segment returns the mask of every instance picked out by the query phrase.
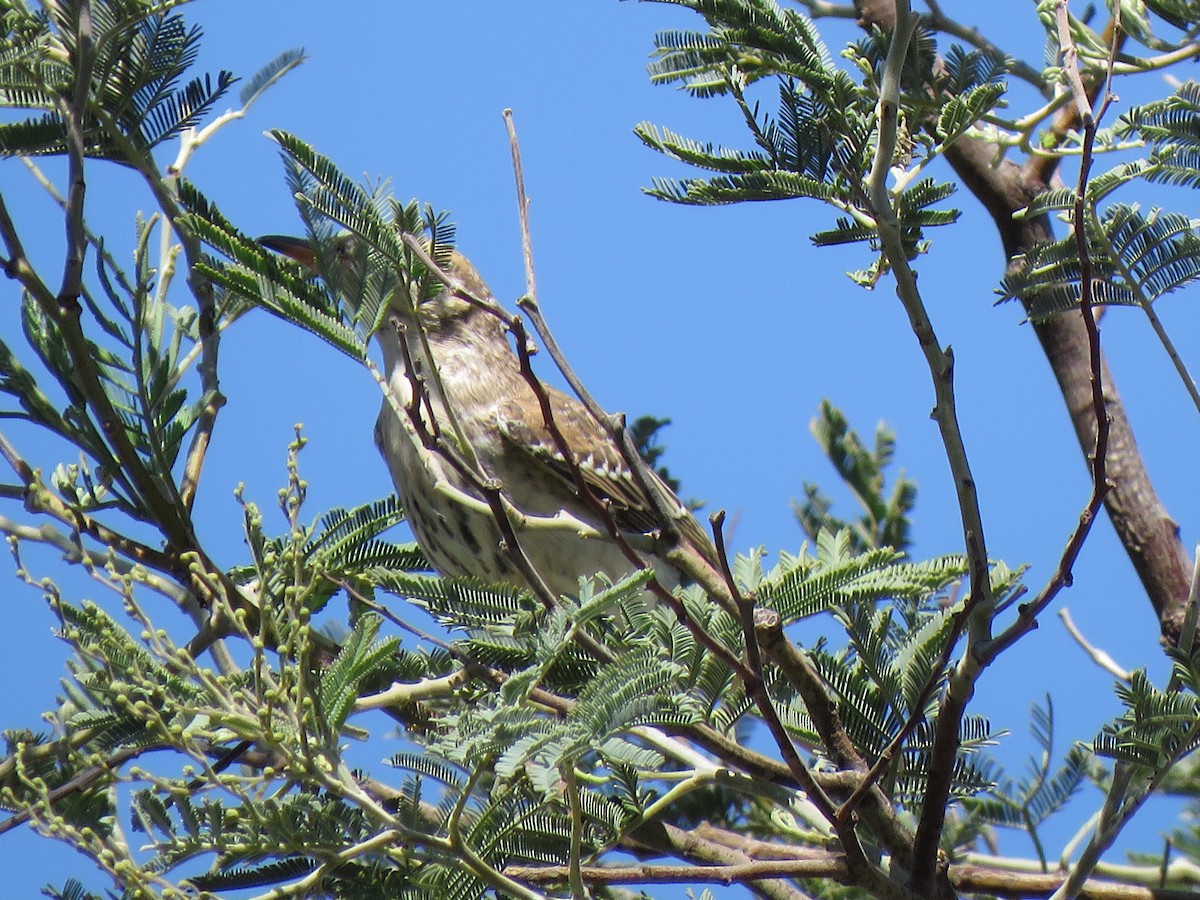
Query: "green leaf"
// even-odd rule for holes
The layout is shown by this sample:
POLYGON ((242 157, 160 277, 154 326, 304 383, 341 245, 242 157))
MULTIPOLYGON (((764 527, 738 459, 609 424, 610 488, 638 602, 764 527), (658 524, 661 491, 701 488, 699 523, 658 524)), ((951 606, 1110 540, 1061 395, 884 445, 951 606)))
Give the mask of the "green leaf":
POLYGON ((306 61, 307 57, 302 48, 293 48, 280 53, 246 81, 239 94, 239 100, 244 109, 250 107, 259 97, 291 71, 306 61))
POLYGON ((964 134, 997 105, 1007 89, 1006 84, 989 82, 975 87, 964 93, 951 97, 943 106, 939 114, 936 130, 938 137, 943 148, 951 144, 964 134))
POLYGON ((375 642, 381 620, 379 616, 368 613, 359 617, 351 634, 344 643, 334 662, 322 671, 320 681, 321 706, 330 734, 337 735, 353 708, 359 683, 398 650, 399 639, 394 636, 375 642))

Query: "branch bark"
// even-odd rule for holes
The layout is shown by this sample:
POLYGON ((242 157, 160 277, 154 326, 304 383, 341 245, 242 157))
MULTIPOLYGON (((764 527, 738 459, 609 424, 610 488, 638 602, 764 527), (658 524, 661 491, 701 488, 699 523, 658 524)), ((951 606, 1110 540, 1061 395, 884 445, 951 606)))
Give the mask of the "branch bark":
MULTIPOLYGON (((1166 641, 1174 643, 1182 624, 1192 566, 1179 534, 1179 528, 1156 493, 1106 356, 1100 355, 1101 384, 1110 421, 1105 471, 1111 487, 1104 499, 1104 507, 1146 591, 1166 641)), ((993 167, 994 147, 979 139, 962 139, 945 154, 963 183, 983 204, 995 221, 1009 266, 1036 242, 1052 238, 1051 224, 1045 215, 1018 221, 1012 216, 1047 186, 1041 176, 1048 174, 1044 165, 1021 167, 1008 161, 993 167)), ((1032 326, 1058 384, 1085 460, 1094 453, 1096 433, 1087 329, 1080 312, 1074 310, 1037 323, 1032 326)))
MULTIPOLYGON (((1164 641, 1174 645, 1181 630, 1192 565, 1177 524, 1158 497, 1106 358, 1102 355, 1100 367, 1102 388, 1110 418, 1106 473, 1111 486, 1103 504, 1153 607, 1164 641)), ((1007 161, 996 164, 995 146, 980 139, 962 138, 947 150, 946 157, 963 183, 991 214, 1000 235, 1008 267, 1037 242, 1052 238, 1052 228, 1046 216, 1017 220, 1012 217, 1049 184, 1059 164, 1051 155, 1032 158, 1023 166, 1007 161)), ((1087 329, 1078 310, 1036 323, 1032 326, 1058 384, 1086 463, 1094 453, 1096 433, 1087 329)), ((896 21, 894 0, 854 0, 860 26, 891 29, 896 21)), ((1077 108, 1069 103, 1061 112, 1049 137, 1064 135, 1079 126, 1077 108)), ((1102 37, 1108 43, 1122 38, 1111 20, 1102 37)), ((1085 83, 1093 96, 1099 84, 1085 83)))

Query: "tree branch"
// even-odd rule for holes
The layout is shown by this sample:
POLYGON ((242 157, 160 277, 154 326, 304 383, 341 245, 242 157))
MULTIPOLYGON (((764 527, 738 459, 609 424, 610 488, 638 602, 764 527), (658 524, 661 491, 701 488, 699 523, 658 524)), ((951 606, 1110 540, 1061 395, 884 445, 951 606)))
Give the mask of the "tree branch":
MULTIPOLYGON (((1111 488, 1104 497, 1104 507, 1148 595, 1165 639, 1173 644, 1182 622, 1192 565, 1175 522, 1157 496, 1109 366, 1102 352, 1099 359, 1100 384, 1110 420, 1105 472, 1111 488)), ((982 139, 963 138, 947 149, 946 157, 963 183, 985 207, 994 219, 1009 266, 1021 265, 1020 256, 1037 243, 1054 238, 1051 225, 1047 216, 1014 218, 1049 183, 1061 160, 1053 155, 1030 156, 1022 166, 1006 161, 995 164, 993 146, 982 139)), ((1095 457, 1096 439, 1092 357, 1087 329, 1080 314, 1065 313, 1031 323, 1058 383, 1085 459, 1095 457)), ((1076 104, 1062 107, 1046 139, 1053 147, 1081 124, 1076 104)), ((1119 49, 1123 34, 1110 21, 1103 38, 1119 49)), ((1099 88, 1099 83, 1086 85, 1091 97, 1099 88)))

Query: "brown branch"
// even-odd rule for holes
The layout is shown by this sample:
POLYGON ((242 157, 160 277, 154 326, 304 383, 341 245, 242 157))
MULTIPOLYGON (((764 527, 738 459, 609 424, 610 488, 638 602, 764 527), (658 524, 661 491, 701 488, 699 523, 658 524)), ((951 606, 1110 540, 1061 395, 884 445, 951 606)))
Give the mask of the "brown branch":
MULTIPOLYGON (((582 868, 583 879, 593 885, 626 884, 708 883, 726 885, 770 878, 820 878, 846 884, 851 883, 844 861, 832 855, 824 858, 759 860, 721 865, 682 865, 588 866, 582 868)), ((1050 897, 1062 884, 1065 876, 1057 874, 1017 873, 970 865, 951 865, 948 872, 951 883, 960 892, 1018 899, 1050 897)), ((1084 883, 1078 896, 1082 900, 1194 900, 1195 893, 1185 890, 1144 887, 1094 879, 1084 883)), ((564 866, 510 866, 503 871, 515 880, 533 884, 550 885, 564 883, 567 874, 564 866)))
MULTIPOLYGON (((1166 641, 1174 643, 1183 619, 1192 561, 1179 537, 1179 527, 1158 498, 1107 361, 1100 355, 1100 382, 1110 422, 1105 474, 1111 487, 1104 498, 1104 507, 1147 593, 1166 641)), ((993 147, 980 139, 963 139, 947 150, 946 156, 965 185, 980 200, 994 219, 1009 266, 1021 265, 1020 256, 1037 243, 1054 238, 1047 216, 1013 218, 1051 181, 1060 159, 1048 154, 1031 157, 1021 167, 1008 161, 993 166, 993 147)), ((1093 372, 1089 337, 1081 315, 1065 313, 1047 319, 1033 320, 1032 325, 1057 380, 1083 452, 1090 461, 1096 453, 1093 372)), ((1056 146, 1080 126, 1079 109, 1070 103, 1059 112, 1047 137, 1056 146)), ((1104 39, 1118 51, 1125 37, 1112 20, 1103 31, 1104 39)), ((1088 85, 1089 97, 1100 88, 1099 81, 1088 85)))
MULTIPOLYGON (((749 661, 747 666, 691 619, 682 602, 653 577, 647 587, 674 611, 677 619, 730 668, 746 686, 782 754, 789 771, 823 815, 835 825, 855 869, 856 880, 864 884, 881 883, 887 879, 870 864, 855 834, 853 817, 837 821, 832 803, 801 759, 774 708, 761 676, 762 666, 754 630, 754 600, 741 598, 730 571, 719 520, 713 522, 716 553, 727 594, 742 619, 749 661)), ((573 476, 577 494, 600 516, 612 538, 634 566, 645 567, 645 562, 618 527, 610 508, 593 494, 568 443, 555 421, 548 393, 532 369, 528 339, 520 318, 514 317, 507 322, 514 335, 522 374, 537 398, 547 428, 573 476)), ((516 176, 518 201, 528 291, 520 305, 532 311, 539 333, 563 370, 565 365, 538 311, 526 195, 517 139, 510 110, 505 115, 516 176)), ((598 421, 612 428, 612 422, 579 385, 577 393, 598 421)), ((668 529, 676 531, 670 509, 660 509, 658 517, 668 529)), ((640 484, 647 497, 662 499, 648 478, 640 484)), ((636 474, 639 467, 631 458, 628 462, 636 474)), ((614 427, 628 440, 621 423, 614 427)), ((638 454, 631 454, 644 466, 638 454)), ((720 602, 725 593, 715 595, 720 602)))
POLYGON ((998 61, 1008 60, 1011 73, 1032 86, 1045 96, 1050 96, 1050 86, 1046 85, 1041 71, 1027 63, 1009 55, 980 32, 978 28, 967 26, 951 18, 944 13, 936 0, 927 0, 929 11, 921 14, 922 23, 933 30, 948 34, 977 48, 991 59, 998 61))
MULTIPOLYGON (((1051 897, 1064 883, 1067 876, 1059 874, 1017 873, 968 865, 951 865, 948 878, 955 889, 965 893, 989 895, 1014 899, 1051 897)), ((1145 887, 1107 881, 1090 879, 1083 883, 1077 896, 1081 900, 1194 900, 1196 894, 1192 891, 1145 887)))
MULTIPOLYGON (((56 296, 32 267, 25 252, 23 243, 7 208, 2 194, 0 197, 0 237, 9 253, 4 268, 5 274, 18 282, 43 310, 50 310, 57 306, 56 296)), ((92 442, 87 449, 90 456, 103 467, 111 471, 114 479, 131 498, 138 498, 139 491, 111 451, 90 417, 84 417, 79 427, 87 428, 92 442)), ((62 383, 69 395, 81 403, 85 400, 74 381, 62 383)), ((122 507, 134 517, 138 514, 135 504, 122 502, 122 507)), ((68 440, 72 439, 69 434, 61 434, 68 440)))
POLYGON ((925 721, 924 709, 942 680, 954 649, 969 617, 971 598, 968 598, 962 609, 955 613, 942 650, 911 710, 910 714, 905 724, 889 743, 866 773, 862 783, 844 803, 838 814, 843 815, 853 810, 890 766, 892 760, 903 744, 921 722, 925 721))
MULTIPOLYGON (((86 790, 107 775, 115 768, 149 751, 164 749, 161 745, 125 748, 114 752, 102 765, 89 767, 66 782, 48 791, 43 799, 52 808, 53 804, 67 796, 86 790)), ((42 801, 38 800, 0 822, 0 836, 31 820, 42 801)))
MULTIPOLYGON (((625 884, 699 884, 703 883, 729 885, 775 878, 814 878, 837 881, 842 884, 852 884, 844 860, 830 855, 828 859, 756 861, 723 865, 685 865, 583 866, 580 873, 586 883, 598 885, 625 884)), ((551 885, 565 883, 568 874, 566 866, 510 866, 503 872, 515 880, 533 884, 551 885)))
MULTIPOLYGON (((702 726, 683 726, 672 733, 676 736, 688 739, 715 756, 732 769, 739 770, 756 779, 790 789, 805 788, 795 777, 792 770, 775 760, 745 748, 709 727, 702 726)), ((340 579, 339 584, 358 601, 419 638, 442 648, 452 655, 470 675, 498 687, 508 680, 508 673, 480 663, 459 646, 447 643, 428 634, 397 616, 383 605, 366 597, 345 581, 340 579)), ((901 859, 907 858, 911 837, 881 794, 878 804, 864 804, 863 815, 877 837, 893 855, 901 859)), ((858 780, 857 776, 845 777, 851 773, 827 773, 811 772, 812 781, 823 792, 845 795, 851 792, 858 780)), ((530 695, 531 701, 561 717, 568 716, 575 705, 575 700, 557 695, 543 688, 534 688, 530 695)), ((737 841, 740 837, 704 823, 696 830, 711 840, 737 841)), ((402 709, 385 707, 384 711, 403 723, 407 719, 402 709)))
POLYGON ((800 757, 792 740, 776 711, 762 675, 764 668, 758 640, 754 596, 742 594, 738 589, 729 565, 722 529, 724 512, 720 510, 711 517, 712 531, 722 573, 740 611, 749 670, 755 676, 744 684, 789 769, 808 795, 809 799, 835 829, 845 855, 845 862, 853 884, 857 885, 875 898, 907 898, 906 892, 873 863, 864 850, 856 831, 857 815, 841 816, 800 757))
POLYGON ((119 533, 79 510, 69 507, 38 482, 27 486, 25 498, 26 508, 31 512, 45 513, 82 534, 87 534, 126 558, 173 577, 178 577, 180 565, 177 558, 119 533))
POLYGON ((821 739, 825 753, 842 769, 854 773, 856 784, 836 812, 837 822, 852 822, 855 810, 861 805, 863 818, 878 838, 903 867, 911 867, 914 834, 898 817, 892 804, 877 784, 884 765, 869 767, 843 726, 837 707, 826 691, 824 683, 805 655, 784 635, 781 617, 772 610, 760 609, 754 619, 755 632, 763 648, 798 692, 821 739))
POLYGON ((81 326, 82 275, 87 246, 87 234, 83 221, 86 184, 84 173, 85 154, 84 119, 90 111, 88 101, 94 55, 90 9, 86 3, 78 8, 76 27, 78 38, 72 54, 75 88, 69 103, 60 103, 67 136, 68 186, 65 215, 67 244, 62 283, 54 298, 34 294, 43 311, 57 326, 78 376, 76 383, 99 420, 100 428, 116 459, 126 471, 145 510, 154 512, 169 540, 182 546, 190 546, 190 531, 163 503, 164 499, 151 473, 145 468, 103 386, 99 367, 81 326))
MULTIPOLYGON (((729 565, 722 530, 725 513, 719 510, 710 519, 721 568, 728 588, 739 608, 746 647, 747 665, 743 667, 748 673, 743 680, 747 693, 755 704, 792 775, 810 795, 810 799, 825 818, 834 826, 838 826, 836 810, 832 802, 811 776, 809 769, 800 758, 793 742, 779 718, 762 677, 763 664, 754 626, 754 600, 752 596, 743 596, 737 587, 729 565)), ((847 839, 857 846, 857 838, 851 825, 838 833, 845 843, 847 839)), ((861 854, 861 846, 856 851, 861 854)))
MULTIPOLYGON (((635 852, 654 851, 701 864, 744 865, 754 861, 743 853, 724 844, 704 837, 695 830, 686 830, 666 823, 652 822, 642 826, 622 841, 624 847, 635 852)), ((772 900, 807 900, 807 896, 785 881, 768 878, 764 880, 757 880, 753 882, 755 892, 772 900)))
MULTIPOLYGON (((749 666, 742 663, 687 616, 684 606, 654 578, 648 585, 655 595, 673 609, 680 621, 725 662, 745 684, 784 757, 789 772, 828 819, 835 813, 832 804, 801 759, 776 713, 761 676, 762 666, 755 635, 753 600, 741 600, 723 549, 723 536, 717 521, 714 525, 717 561, 723 577, 711 595, 743 620, 749 666)), ((527 279, 527 293, 518 304, 529 313, 537 331, 556 363, 592 416, 617 439, 639 486, 655 506, 656 518, 678 548, 687 545, 674 521, 677 511, 670 509, 654 482, 645 472, 645 463, 635 451, 621 421, 606 415, 571 371, 540 314, 534 277, 528 211, 518 143, 510 111, 505 116, 517 185, 518 206, 527 279)), ((554 421, 553 410, 543 385, 532 371, 528 343, 522 323, 515 316, 507 322, 514 336, 523 375, 538 399, 546 425, 564 459, 568 461, 579 496, 593 508, 630 561, 639 567, 646 565, 619 530, 610 509, 595 497, 586 483, 571 450, 554 421)), ((841 822, 839 834, 854 865, 856 880, 865 885, 877 885, 886 880, 868 861, 855 835, 852 817, 841 822)), ((714 581, 710 565, 700 567, 708 582, 714 581)), ((692 575, 689 566, 682 569, 692 575)))
MULTIPOLYGON (((1063 105, 1048 130, 1040 139, 1041 147, 1051 150, 1057 148, 1067 141, 1072 132, 1077 131, 1084 122, 1083 112, 1089 112, 1101 86, 1101 80, 1092 73, 1080 73, 1075 65, 1074 69, 1083 92, 1081 97, 1076 86, 1072 84, 1073 103, 1063 105)), ((1034 188, 1036 192, 1048 184, 1060 165, 1061 159, 1048 152, 1030 157, 1025 163, 1023 169, 1023 181, 1034 188)), ((1119 52, 1126 39, 1126 34, 1119 26, 1117 19, 1109 19, 1100 39, 1112 49, 1113 53, 1119 52)), ((1077 59, 1068 29, 1064 48, 1070 45, 1073 55, 1077 59)), ((1060 43, 1064 39, 1060 30, 1060 43)))
MULTIPOLYGON (((1103 501, 1106 511, 1147 593, 1166 639, 1172 643, 1180 630, 1192 564, 1179 536, 1179 527, 1158 498, 1110 368, 1102 352, 1100 359, 1100 380, 1110 421, 1105 473, 1111 486, 1103 501)), ((955 143, 945 154, 959 177, 992 215, 1010 265, 1020 265, 1019 256, 1037 243, 1053 239, 1051 224, 1047 216, 1013 218, 1044 188, 1055 161, 1042 157, 1031 158, 1024 167, 1005 161, 993 167, 993 146, 981 140, 968 138, 955 143)), ((1032 326, 1056 378, 1083 453, 1090 459, 1095 451, 1095 430, 1090 343, 1081 315, 1065 312, 1048 319, 1032 320, 1032 326)))
POLYGON ((177 575, 178 561, 173 557, 117 532, 109 528, 78 508, 69 506, 43 485, 38 473, 24 459, 4 435, 0 432, 0 454, 22 481, 18 496, 23 500, 27 510, 34 513, 44 513, 81 534, 87 534, 126 558, 166 574, 177 575))
POLYGON ((63 311, 72 310, 79 312, 79 299, 82 289, 82 275, 87 245, 87 237, 83 219, 86 184, 84 175, 85 147, 84 123, 95 57, 92 20, 88 4, 80 4, 75 25, 75 42, 70 56, 73 67, 74 89, 68 103, 60 102, 59 112, 63 119, 67 138, 68 184, 66 219, 66 234, 67 244, 63 276, 57 299, 58 305, 63 311))
MULTIPOLYGON (((732 831, 717 827, 708 822, 702 822, 694 830, 698 836, 737 850, 755 860, 809 860, 829 857, 829 852, 820 846, 792 843, 781 843, 755 837, 739 831, 732 831)), ((786 841, 790 839, 785 835, 779 839, 786 841)))
MULTIPOLYGON (((1084 139, 1074 207, 1073 226, 1076 248, 1080 262, 1080 315, 1087 339, 1092 407, 1095 423, 1094 449, 1091 455, 1092 487, 1090 496, 1064 549, 1053 577, 1034 600, 1021 608, 1018 620, 1006 629, 986 651, 992 659, 1037 625, 1037 618, 1060 592, 1072 583, 1074 566, 1110 487, 1107 476, 1107 459, 1111 422, 1103 389, 1100 335, 1094 308, 1094 269, 1088 244, 1086 218, 1089 213, 1087 191, 1098 117, 1094 116, 1091 104, 1083 88, 1072 48, 1063 52, 1068 64, 1068 73, 1074 71, 1073 85, 1079 83, 1075 96, 1076 107, 1084 128, 1084 139)), ((1070 39, 1066 24, 1066 0, 1060 0, 1057 8, 1060 18, 1060 39, 1070 39)))

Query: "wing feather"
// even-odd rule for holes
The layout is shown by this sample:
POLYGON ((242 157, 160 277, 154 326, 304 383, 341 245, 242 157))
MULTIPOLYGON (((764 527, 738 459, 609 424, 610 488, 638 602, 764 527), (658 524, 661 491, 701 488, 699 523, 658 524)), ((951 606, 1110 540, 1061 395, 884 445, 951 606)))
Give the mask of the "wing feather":
MULTIPOLYGON (((656 522, 651 505, 634 478, 622 455, 610 437, 579 402, 548 385, 546 389, 555 422, 573 453, 585 483, 598 498, 609 501, 618 526, 627 531, 648 534, 656 530, 656 522)), ((573 491, 577 488, 570 467, 545 424, 541 409, 532 394, 520 399, 506 401, 498 407, 499 430, 507 445, 525 452, 550 469, 573 491)), ((695 520, 676 498, 682 515, 677 522, 685 538, 708 557, 712 558, 711 544, 695 520)), ((651 471, 656 481, 667 496, 673 496, 669 488, 651 471)))

